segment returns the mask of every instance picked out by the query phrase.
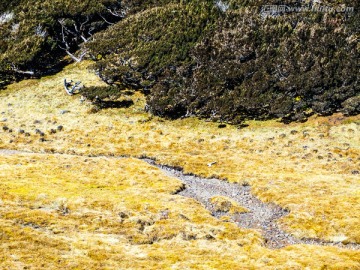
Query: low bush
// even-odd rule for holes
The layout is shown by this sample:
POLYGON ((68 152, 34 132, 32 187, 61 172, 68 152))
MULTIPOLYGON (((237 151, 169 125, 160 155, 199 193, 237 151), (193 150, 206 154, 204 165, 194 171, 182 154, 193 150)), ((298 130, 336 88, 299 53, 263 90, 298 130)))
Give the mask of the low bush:
MULTIPOLYGON (((117 83, 129 87, 146 90, 149 109, 153 114, 173 118, 191 115, 234 123, 240 123, 247 119, 281 118, 285 121, 304 121, 313 113, 326 115, 342 109, 342 104, 348 104, 347 100, 359 93, 359 81, 358 62, 360 49, 358 39, 359 15, 356 11, 360 5, 355 1, 326 1, 321 5, 325 5, 354 7, 355 12, 342 13, 316 12, 312 11, 292 12, 274 11, 269 15, 263 5, 277 4, 277 1, 259 1, 255 5, 250 1, 202 1, 183 1, 145 10, 129 17, 95 36, 95 41, 90 42, 87 46, 96 62, 95 68, 103 80, 110 84, 117 83)), ((290 6, 302 5, 291 1, 284 1, 290 6)))

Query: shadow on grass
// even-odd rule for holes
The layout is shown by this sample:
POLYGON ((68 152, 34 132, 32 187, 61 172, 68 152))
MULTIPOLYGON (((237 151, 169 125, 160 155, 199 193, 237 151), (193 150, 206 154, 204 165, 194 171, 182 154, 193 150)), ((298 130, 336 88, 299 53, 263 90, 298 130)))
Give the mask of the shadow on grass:
POLYGON ((97 104, 99 108, 103 109, 112 108, 128 108, 134 104, 135 103, 131 100, 115 101, 104 101, 102 100, 97 104))

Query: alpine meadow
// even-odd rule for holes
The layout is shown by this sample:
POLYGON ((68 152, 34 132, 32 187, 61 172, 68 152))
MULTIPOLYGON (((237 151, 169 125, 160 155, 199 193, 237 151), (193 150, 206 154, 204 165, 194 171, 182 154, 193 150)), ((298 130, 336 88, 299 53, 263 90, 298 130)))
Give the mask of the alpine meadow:
POLYGON ((9 0, 0 2, 0 269, 295 269, 360 269, 360 32, 359 2, 354 0, 293 1, 261 0, 96 0, 9 0))

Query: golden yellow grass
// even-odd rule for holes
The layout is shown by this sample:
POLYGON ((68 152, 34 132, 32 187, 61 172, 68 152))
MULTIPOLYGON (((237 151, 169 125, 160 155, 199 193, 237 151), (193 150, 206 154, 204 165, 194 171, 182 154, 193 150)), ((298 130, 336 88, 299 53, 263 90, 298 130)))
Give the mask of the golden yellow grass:
POLYGON ((238 203, 231 199, 227 197, 223 196, 215 196, 211 198, 210 199, 209 201, 214 205, 215 211, 229 212, 231 214, 248 212, 248 209, 245 208, 239 205, 238 203))
POLYGON ((274 121, 248 123, 249 127, 239 130, 235 127, 217 128, 218 124, 192 118, 170 121, 151 116, 144 112, 145 98, 139 93, 123 98, 134 99, 135 105, 126 109, 110 109, 93 114, 89 102, 81 102, 79 96, 67 96, 61 84, 64 78, 82 81, 86 85, 103 85, 96 76, 87 70, 88 62, 69 66, 58 74, 37 80, 27 80, 10 86, 0 93, 0 121, 6 118, 7 122, 0 122, 0 149, 16 149, 49 154, 0 155, 1 211, 1 268, 20 268, 25 265, 46 269, 63 267, 68 268, 165 268, 186 269, 257 268, 302 269, 308 266, 315 270, 324 267, 338 269, 359 267, 359 252, 335 248, 303 245, 291 246, 274 252, 261 246, 261 236, 258 232, 239 229, 233 224, 216 220, 196 202, 173 194, 181 185, 178 180, 167 177, 150 165, 132 158, 88 157, 98 155, 150 156, 157 159, 159 163, 183 167, 185 171, 208 177, 213 176, 242 184, 250 184, 254 194, 264 201, 276 203, 290 210, 290 214, 279 221, 282 228, 298 237, 316 237, 324 240, 360 243, 360 187, 358 171, 360 167, 360 116, 346 118, 339 114, 329 117, 314 117, 306 123, 285 125, 274 121), (35 129, 45 132, 46 141, 42 142, 35 129), (63 130, 53 135, 48 132, 62 125, 63 130), (2 130, 3 125, 10 128, 12 132, 2 130), (26 134, 19 133, 19 129, 24 130, 26 134))
POLYGON ((160 170, 136 159, 99 157, 94 158, 65 155, 41 154, 15 154, 11 155, 0 155, 1 170, 0 175, 1 205, 0 209, 1 265, 3 269, 21 269, 26 266, 38 269, 163 269, 171 268, 180 269, 232 269, 257 268, 302 269, 307 266, 319 269, 325 265, 334 269, 345 267, 356 269, 359 264, 359 252, 327 247, 301 246, 294 246, 275 251, 262 247, 259 233, 251 230, 240 229, 234 224, 217 220, 196 201, 173 194, 182 186, 179 180, 165 176, 160 170))

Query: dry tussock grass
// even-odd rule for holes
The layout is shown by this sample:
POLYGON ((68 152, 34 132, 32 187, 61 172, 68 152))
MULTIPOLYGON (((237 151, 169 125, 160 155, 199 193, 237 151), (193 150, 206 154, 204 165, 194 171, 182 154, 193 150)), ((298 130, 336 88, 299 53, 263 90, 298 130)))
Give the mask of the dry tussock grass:
POLYGON ((248 212, 248 209, 245 208, 241 206, 236 202, 229 198, 224 196, 215 196, 211 198, 210 197, 210 202, 214 205, 215 211, 229 212, 231 214, 239 213, 243 213, 248 212))
POLYGON ((216 123, 207 123, 193 118, 169 121, 153 117, 144 112, 144 98, 139 92, 131 96, 136 104, 128 109, 109 109, 93 114, 89 102, 80 103, 79 96, 68 97, 62 89, 63 78, 80 80, 87 85, 102 85, 94 74, 86 72, 87 62, 65 68, 61 73, 38 80, 28 80, 12 85, 0 93, 0 122, 0 141, 0 148, 49 153, 64 153, 64 155, 30 154, 0 155, 1 214, 1 268, 20 268, 24 266, 47 269, 52 268, 168 268, 171 264, 174 269, 255 268, 303 269, 308 266, 315 270, 324 267, 339 269, 359 267, 359 252, 328 247, 300 245, 273 251, 262 247, 259 233, 249 230, 242 230, 229 223, 216 220, 195 201, 172 194, 182 186, 179 181, 165 176, 159 170, 136 159, 119 159, 107 157, 87 157, 97 155, 123 155, 136 157, 145 156, 156 158, 159 163, 183 167, 185 171, 208 177, 213 176, 242 184, 250 184, 253 192, 262 200, 276 203, 292 212, 281 220, 281 227, 299 237, 316 237, 326 240, 360 243, 360 191, 358 171, 360 167, 360 117, 346 118, 340 115, 328 117, 313 117, 308 123, 284 125, 275 121, 261 122, 249 122, 249 127, 239 130, 235 127, 218 128, 216 123), (45 133, 44 142, 36 132, 36 128, 45 133), (54 132, 58 126, 63 126, 63 130, 54 132), (13 130, 4 131, 3 126, 13 130))

